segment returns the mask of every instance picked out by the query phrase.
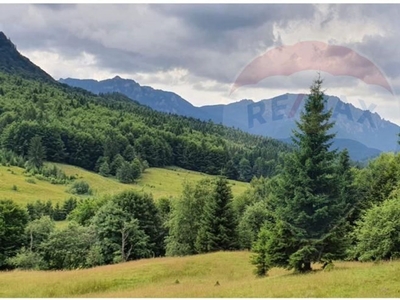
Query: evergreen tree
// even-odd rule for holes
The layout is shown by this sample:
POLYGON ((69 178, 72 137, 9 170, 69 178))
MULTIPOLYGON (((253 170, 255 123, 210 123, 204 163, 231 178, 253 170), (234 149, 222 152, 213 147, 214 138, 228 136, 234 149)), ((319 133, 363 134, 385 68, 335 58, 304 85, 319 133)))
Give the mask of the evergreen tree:
POLYGON ((25 228, 28 222, 28 216, 25 210, 21 208, 11 200, 0 200, 0 270, 7 268, 7 258, 8 258, 16 254, 17 250, 24 244, 25 234, 24 235, 25 228))
POLYGON ((134 148, 133 146, 129 144, 125 149, 123 153, 123 156, 127 161, 132 162, 135 157, 135 153, 134 148))
POLYGON ((28 161, 31 167, 33 167, 39 169, 43 166, 43 162, 46 156, 46 152, 45 149, 42 144, 41 137, 37 136, 35 136, 30 140, 30 144, 28 152, 28 161))
POLYGON ((256 265, 256 269, 254 271, 255 274, 260 277, 266 276, 268 271, 270 267, 270 263, 268 259, 268 243, 270 239, 269 238, 269 232, 266 228, 262 228, 258 234, 258 237, 254 245, 252 250, 255 254, 251 257, 251 260, 252 264, 256 265))
POLYGON ((113 160, 110 165, 110 172, 112 175, 116 175, 119 168, 126 162, 122 155, 118 154, 117 154, 113 160))
POLYGON ((99 174, 105 177, 109 176, 110 174, 110 169, 109 165, 107 161, 105 161, 100 165, 99 170, 99 174))
POLYGON ((247 182, 251 180, 252 178, 252 169, 249 160, 245 158, 242 158, 239 163, 239 169, 238 167, 239 175, 239 180, 247 182))
POLYGON ((286 157, 282 173, 273 191, 269 205, 275 216, 274 224, 268 226, 270 240, 264 250, 268 257, 269 267, 283 267, 301 272, 311 271, 311 263, 330 261, 344 254, 341 243, 345 234, 346 212, 347 206, 341 192, 335 162, 337 155, 335 151, 328 151, 334 134, 327 133, 335 125, 329 121, 332 111, 324 111, 325 105, 324 93, 321 89, 322 80, 318 78, 311 87, 311 92, 305 104, 305 110, 301 115, 300 122, 297 122, 298 131, 294 131, 293 141, 297 147, 294 151, 286 157))
POLYGON ((227 177, 228 178, 235 180, 237 179, 239 175, 237 170, 235 166, 233 161, 231 160, 229 160, 225 166, 223 170, 223 175, 227 177))
POLYGON ((225 177, 220 176, 216 182, 213 197, 208 200, 205 204, 201 224, 196 241, 196 248, 199 253, 223 250, 232 250, 237 248, 236 225, 236 221, 235 214, 232 207, 232 192, 225 177))

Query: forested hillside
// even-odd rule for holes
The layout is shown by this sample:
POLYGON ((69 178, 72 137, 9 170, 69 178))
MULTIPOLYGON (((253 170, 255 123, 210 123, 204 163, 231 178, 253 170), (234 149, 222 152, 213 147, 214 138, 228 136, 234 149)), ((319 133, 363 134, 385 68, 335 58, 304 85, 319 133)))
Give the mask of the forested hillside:
POLYGON ((0 74, 0 116, 1 146, 22 156, 27 156, 30 142, 33 137, 39 136, 45 149, 45 156, 48 161, 62 162, 82 167, 89 170, 99 171, 101 164, 107 162, 111 173, 116 173, 117 166, 126 161, 131 162, 136 157, 154 167, 173 165, 210 174, 224 174, 230 178, 249 181, 253 175, 274 175, 278 153, 289 150, 285 144, 274 140, 250 135, 238 130, 230 129, 223 126, 188 118, 156 112, 147 107, 142 106, 119 94, 97 96, 85 91, 57 84, 51 84, 25 79, 12 75, 0 74))

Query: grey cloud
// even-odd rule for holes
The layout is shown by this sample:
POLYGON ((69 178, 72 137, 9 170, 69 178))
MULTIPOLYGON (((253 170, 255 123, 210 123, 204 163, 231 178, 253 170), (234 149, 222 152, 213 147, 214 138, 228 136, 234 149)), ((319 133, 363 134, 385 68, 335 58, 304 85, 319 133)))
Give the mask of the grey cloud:
MULTIPOLYGON (((99 4, 57 5, 2 5, 0 11, 0 29, 4 31, 20 49, 31 50, 52 50, 67 58, 77 57, 84 51, 94 55, 99 68, 106 69, 116 73, 152 73, 178 68, 188 69, 192 80, 210 79, 222 83, 232 83, 240 71, 252 60, 270 47, 282 44, 281 36, 273 33, 274 23, 284 27, 290 25, 290 21, 297 20, 309 21, 313 18, 316 10, 313 5, 303 4, 244 4, 236 5, 232 4, 168 5, 161 4, 153 5, 126 4, 122 5, 99 4)), ((330 6, 327 14, 319 25, 323 27, 336 20, 349 21, 358 19, 381 24, 387 32, 385 36, 366 36, 362 43, 343 45, 359 51, 384 70, 389 77, 396 78, 400 75, 399 60, 400 54, 396 42, 400 37, 398 21, 400 5, 344 5, 336 4, 330 6)), ((274 88, 309 86, 309 76, 303 78, 278 78, 274 81, 274 88)), ((336 85, 341 84, 347 86, 356 84, 356 80, 338 79, 336 85)), ((202 89, 202 84, 193 87, 202 89)))
POLYGON ((273 21, 277 21, 281 23, 291 19, 299 17, 301 18, 312 17, 314 10, 313 5, 303 4, 215 4, 188 4, 184 5, 156 5, 155 9, 167 15, 171 15, 184 20, 186 24, 196 27, 201 30, 210 31, 220 31, 233 30, 245 27, 257 27, 265 23, 273 21))

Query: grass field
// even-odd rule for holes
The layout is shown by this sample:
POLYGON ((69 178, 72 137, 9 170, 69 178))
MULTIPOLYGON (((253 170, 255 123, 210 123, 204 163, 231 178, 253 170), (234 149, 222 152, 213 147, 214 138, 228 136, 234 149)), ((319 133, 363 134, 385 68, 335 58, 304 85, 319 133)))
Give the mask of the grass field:
MULTIPOLYGON (((157 199, 163 196, 179 196, 182 191, 182 184, 185 179, 192 183, 208 176, 200 173, 177 168, 162 169, 160 168, 148 168, 136 184, 123 184, 112 178, 106 178, 95 173, 87 171, 78 167, 68 165, 56 164, 59 167, 68 175, 77 175, 77 177, 88 182, 95 195, 114 194, 129 189, 133 189, 153 194, 154 198, 157 199)), ((48 182, 34 179, 35 183, 30 183, 25 180, 29 179, 23 174, 23 169, 16 167, 10 167, 0 166, 0 191, 1 199, 10 199, 22 205, 38 200, 58 202, 62 201, 74 195, 67 192, 68 186, 64 185, 53 185, 48 182), (13 186, 17 186, 17 190, 13 190, 13 186)), ((248 183, 234 181, 230 181, 234 196, 240 194, 248 187, 248 183)))
POLYGON ((115 265, 104 266, 91 269, 68 271, 14 271, 0 273, 0 297, 184 297, 338 297, 400 297, 400 286, 397 281, 400 276, 400 262, 396 261, 378 264, 349 262, 337 262, 333 271, 315 271, 309 274, 297 275, 285 270, 277 269, 272 269, 268 278, 256 278, 252 273, 253 266, 249 263, 250 252, 219 252, 217 253, 177 258, 160 258, 143 260, 115 265), (215 285, 218 280, 220 285, 215 285))

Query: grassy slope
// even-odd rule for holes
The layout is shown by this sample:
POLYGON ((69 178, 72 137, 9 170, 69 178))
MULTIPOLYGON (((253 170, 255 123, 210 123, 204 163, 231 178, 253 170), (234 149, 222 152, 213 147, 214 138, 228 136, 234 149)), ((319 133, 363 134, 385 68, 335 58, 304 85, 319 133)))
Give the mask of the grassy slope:
MULTIPOLYGON (((78 175, 79 178, 88 182, 94 191, 94 195, 114 194, 127 189, 134 189, 145 192, 152 193, 155 199, 165 196, 178 196, 182 190, 182 183, 185 179, 191 182, 197 181, 208 176, 200 173, 177 168, 164 169, 156 168, 151 168, 146 171, 137 184, 123 184, 112 178, 106 178, 92 172, 87 171, 78 167, 68 165, 56 164, 68 175, 78 175)), ((0 191, 1 199, 11 199, 22 205, 38 200, 60 202, 74 195, 67 192, 68 186, 64 185, 53 185, 45 181, 35 180, 36 184, 28 183, 23 173, 23 169, 16 167, 8 167, 0 166, 0 191), (17 185, 18 191, 12 190, 13 185, 17 185)), ((245 190, 249 184, 235 181, 231 181, 233 194, 237 195, 245 190)))
POLYGON ((255 278, 252 272, 253 267, 249 263, 250 254, 246 252, 221 252, 211 254, 177 258, 160 258, 143 260, 116 265, 104 266, 85 270, 46 272, 42 271, 32 272, 16 271, 0 273, 0 297, 302 297, 400 297, 400 287, 397 282, 400 277, 400 261, 374 265, 370 263, 337 263, 335 269, 329 272, 319 271, 304 275, 295 275, 290 272, 279 269, 272 269, 268 278, 255 278), (221 284, 215 287, 216 280, 221 284), (176 284, 177 279, 180 283, 176 284))

